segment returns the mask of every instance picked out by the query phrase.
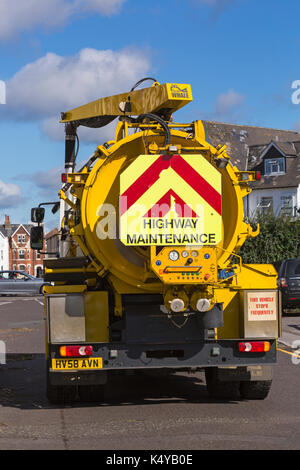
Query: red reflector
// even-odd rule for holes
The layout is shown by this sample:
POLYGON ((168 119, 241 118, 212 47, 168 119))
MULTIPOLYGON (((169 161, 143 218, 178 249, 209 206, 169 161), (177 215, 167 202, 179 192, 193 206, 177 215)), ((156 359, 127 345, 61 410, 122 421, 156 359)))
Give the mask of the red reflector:
POLYGON ((260 181, 261 179, 261 172, 260 171, 256 171, 255 173, 255 177, 257 181, 260 181))
POLYGON ((61 346, 60 349, 60 355, 64 357, 76 357, 87 356, 91 356, 93 352, 93 350, 92 346, 89 346, 82 345, 78 346, 61 346))
POLYGON ((289 300, 297 300, 297 298, 295 297, 290 297, 289 300))
POLYGON ((61 176, 61 181, 62 183, 66 183, 67 179, 67 177, 66 173, 62 173, 61 176))
POLYGON ((254 342, 252 341, 250 342, 243 342, 239 343, 239 351, 242 352, 268 352, 270 349, 270 343, 267 341, 258 341, 254 342))

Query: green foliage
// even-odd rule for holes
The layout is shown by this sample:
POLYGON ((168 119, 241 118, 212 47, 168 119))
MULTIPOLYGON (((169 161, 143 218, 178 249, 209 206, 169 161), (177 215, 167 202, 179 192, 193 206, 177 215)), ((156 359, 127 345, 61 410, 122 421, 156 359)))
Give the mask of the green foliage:
POLYGON ((260 226, 260 233, 257 237, 247 240, 241 249, 239 253, 244 263, 268 263, 277 264, 284 259, 300 257, 300 219, 284 216, 277 217, 271 214, 265 215, 260 214, 254 221, 250 221, 251 225, 255 227, 258 222, 260 226))

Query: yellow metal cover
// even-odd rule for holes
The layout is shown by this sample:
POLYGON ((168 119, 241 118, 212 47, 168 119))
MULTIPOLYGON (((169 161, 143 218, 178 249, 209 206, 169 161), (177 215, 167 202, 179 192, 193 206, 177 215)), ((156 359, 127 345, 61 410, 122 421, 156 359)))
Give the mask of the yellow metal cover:
POLYGON ((216 245, 222 240, 221 175, 202 155, 141 155, 120 175, 120 239, 126 245, 198 245, 216 245))
MULTIPOLYGON (((168 84, 158 85, 134 91, 99 99, 87 104, 66 112, 63 116, 62 123, 78 121, 94 118, 105 117, 109 117, 113 118, 118 116, 129 115, 136 116, 145 113, 153 113, 168 109, 174 112, 193 100, 192 95, 191 86, 187 84, 168 84), (121 103, 130 103, 130 111, 123 112, 120 107, 121 103)), ((96 127, 107 124, 107 119, 102 121, 100 120, 96 127)))
POLYGON ((171 100, 184 100, 191 101, 192 99, 192 93, 191 86, 188 84, 168 84, 170 83, 166 84, 168 97, 171 100))

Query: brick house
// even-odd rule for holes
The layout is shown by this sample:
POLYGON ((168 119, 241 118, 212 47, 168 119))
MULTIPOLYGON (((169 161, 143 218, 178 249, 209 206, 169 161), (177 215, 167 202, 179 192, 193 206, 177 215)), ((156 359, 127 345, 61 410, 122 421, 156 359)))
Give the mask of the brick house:
POLYGON ((20 270, 37 277, 41 277, 43 270, 43 263, 44 255, 39 254, 37 251, 30 248, 30 230, 33 225, 27 224, 11 224, 8 214, 5 217, 5 223, 0 225, 0 231, 3 236, 7 238, 8 242, 8 270, 20 270))
POLYGON ((8 239, 5 234, 2 233, 0 229, 0 270, 8 270, 9 268, 9 254, 8 243, 8 239))

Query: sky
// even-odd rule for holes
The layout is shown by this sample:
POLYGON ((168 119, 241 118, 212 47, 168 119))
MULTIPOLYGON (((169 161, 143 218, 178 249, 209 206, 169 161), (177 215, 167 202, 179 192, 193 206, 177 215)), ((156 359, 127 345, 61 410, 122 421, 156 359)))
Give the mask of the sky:
MULTIPOLYGON (((300 31, 299 26, 300 2, 294 0, 150 0, 0 0, 0 80, 6 84, 6 104, 0 104, 0 223, 4 223, 4 215, 8 214, 12 223, 30 223, 30 209, 42 202, 58 200, 58 192, 64 164, 64 127, 59 123, 60 113, 98 98, 128 91, 139 79, 151 76, 160 82, 191 83, 194 101, 175 114, 179 122, 190 122, 197 119, 282 129, 300 130, 300 31)), ((80 147, 78 161, 83 162, 92 154, 97 145, 113 138, 114 124, 99 130, 79 129, 80 147)), ((46 217, 46 229, 50 230, 57 224, 57 218, 48 210, 46 217)))

